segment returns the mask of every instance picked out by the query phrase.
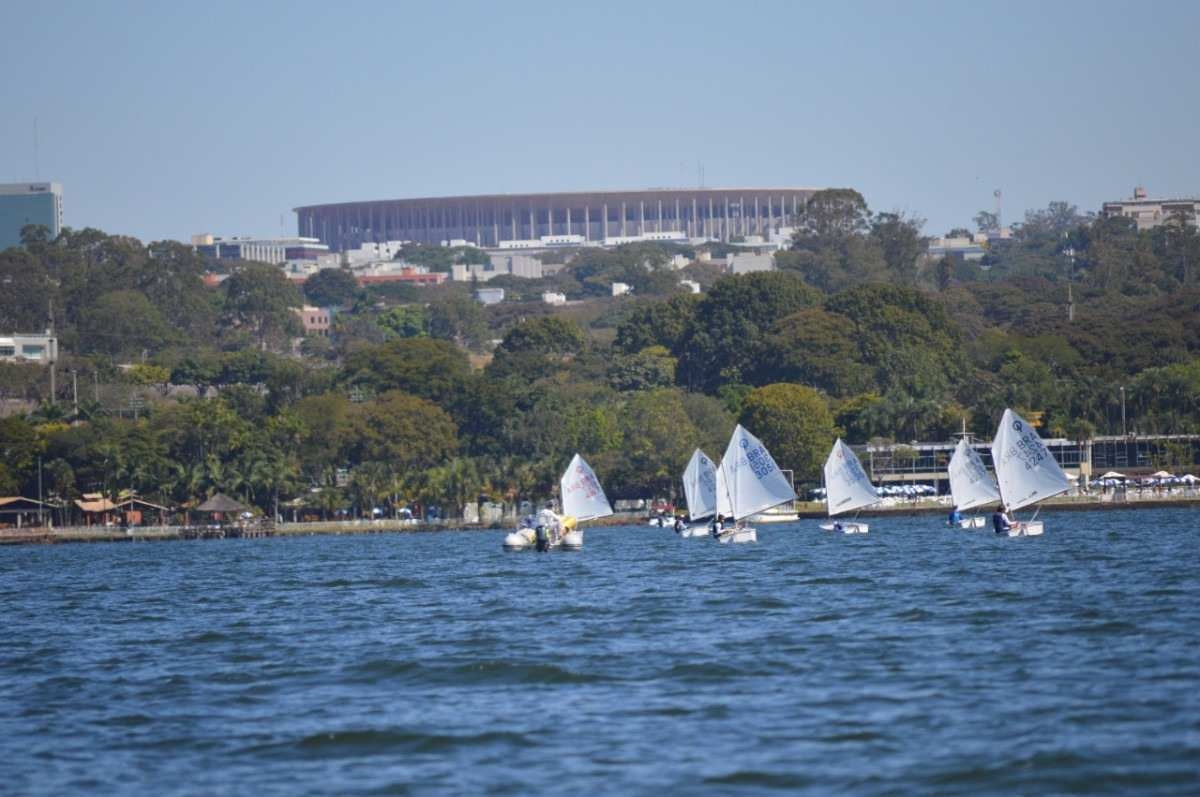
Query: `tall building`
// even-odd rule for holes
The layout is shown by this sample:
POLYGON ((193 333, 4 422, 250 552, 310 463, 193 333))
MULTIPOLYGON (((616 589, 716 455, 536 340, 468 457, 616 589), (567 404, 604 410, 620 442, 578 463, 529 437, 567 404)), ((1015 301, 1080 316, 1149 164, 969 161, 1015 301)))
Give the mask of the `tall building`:
POLYGON ((53 182, 35 182, 0 184, 0 250, 20 245, 22 228, 31 224, 45 226, 54 238, 62 229, 62 184, 53 182))
POLYGON ((240 237, 222 238, 203 233, 191 236, 191 243, 199 254, 212 260, 243 260, 269 263, 279 265, 289 261, 316 260, 329 253, 329 248, 313 238, 297 237, 266 238, 240 237))

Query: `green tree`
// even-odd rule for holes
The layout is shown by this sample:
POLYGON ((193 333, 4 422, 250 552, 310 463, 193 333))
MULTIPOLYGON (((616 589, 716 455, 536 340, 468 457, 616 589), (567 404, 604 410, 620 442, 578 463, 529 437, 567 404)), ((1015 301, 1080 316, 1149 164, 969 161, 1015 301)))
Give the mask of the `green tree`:
POLYGON ((740 423, 760 438, 770 451, 781 468, 793 470, 796 483, 819 479, 820 469, 834 435, 834 422, 827 403, 817 391, 802 385, 779 383, 758 388, 748 395, 742 409, 740 423))
POLYGON ((422 305, 401 305, 391 308, 377 317, 375 323, 390 333, 403 338, 428 337, 429 319, 428 310, 422 305))
POLYGON ((104 353, 114 358, 136 356, 146 352, 155 352, 173 343, 176 338, 157 309, 143 293, 133 290, 119 290, 103 294, 81 313, 79 329, 83 351, 104 353))
POLYGON ((760 357, 766 356, 762 350, 767 334, 776 321, 796 311, 819 303, 822 296, 796 275, 780 272, 761 272, 727 278, 718 282, 697 307, 694 317, 673 352, 679 358, 679 381, 690 389, 713 393, 724 383, 745 382, 753 372, 760 357))
POLYGON ((614 348, 627 354, 634 354, 652 346, 662 346, 669 350, 677 348, 685 332, 694 321, 696 310, 702 298, 697 294, 681 294, 665 300, 641 303, 633 310, 617 328, 614 348))
POLYGON ((300 293, 279 268, 268 264, 247 263, 234 271, 223 283, 225 295, 223 314, 224 321, 233 328, 247 331, 263 349, 269 345, 280 346, 288 339, 300 335, 303 329, 293 309, 301 306, 300 293))
POLYGON ((470 365, 465 354, 450 342, 425 338, 401 338, 391 340, 379 345, 358 350, 346 356, 341 379, 348 385, 367 387, 377 393, 399 389, 448 407, 471 374, 470 365))
POLYGON ((885 263, 900 284, 912 286, 916 281, 918 260, 926 253, 928 241, 920 232, 925 220, 900 213, 880 213, 874 217, 871 223, 870 235, 879 246, 885 263))
POLYGON ((358 281, 348 269, 338 268, 324 268, 307 278, 303 285, 303 292, 306 299, 312 304, 319 307, 344 307, 350 305, 359 293, 358 281))

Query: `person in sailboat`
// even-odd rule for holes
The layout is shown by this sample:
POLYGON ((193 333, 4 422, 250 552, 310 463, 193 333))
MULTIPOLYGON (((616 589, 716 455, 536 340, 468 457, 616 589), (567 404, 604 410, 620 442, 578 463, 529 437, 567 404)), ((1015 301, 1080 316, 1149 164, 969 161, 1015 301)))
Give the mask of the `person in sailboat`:
POLYGON ((714 538, 719 537, 724 529, 724 516, 719 513, 714 516, 710 529, 711 534, 714 538))
POLYGON ((993 514, 992 519, 994 530, 996 534, 1008 534, 1013 525, 1012 521, 1002 507, 998 507, 993 514))
POLYGON ((674 530, 676 534, 681 534, 685 527, 685 525, 681 516, 676 516, 673 523, 674 530))
POLYGON ((952 526, 957 526, 962 521, 963 517, 957 506, 954 506, 949 514, 948 523, 952 526))

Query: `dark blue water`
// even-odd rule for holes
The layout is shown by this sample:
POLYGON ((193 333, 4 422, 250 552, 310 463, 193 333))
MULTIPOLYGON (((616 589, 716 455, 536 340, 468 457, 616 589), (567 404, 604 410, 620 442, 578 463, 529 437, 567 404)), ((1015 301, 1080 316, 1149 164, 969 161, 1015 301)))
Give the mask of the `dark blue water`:
POLYGON ((763 528, 755 546, 723 546, 650 528, 591 529, 582 554, 503 553, 500 532, 0 548, 0 790, 7 793, 276 794, 472 793, 655 794, 722 793, 1082 793, 1195 794, 1200 792, 1200 510, 1049 513, 1045 537, 1014 540, 943 528, 938 517, 874 519, 870 536, 820 533, 814 521, 763 528))

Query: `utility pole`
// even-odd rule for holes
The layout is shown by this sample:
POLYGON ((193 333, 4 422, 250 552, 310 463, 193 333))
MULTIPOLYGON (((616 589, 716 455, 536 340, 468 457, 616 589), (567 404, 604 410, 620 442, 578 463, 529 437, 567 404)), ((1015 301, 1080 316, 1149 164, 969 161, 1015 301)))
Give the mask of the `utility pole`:
POLYGON ((44 512, 43 493, 42 456, 38 456, 38 505, 39 527, 45 528, 44 512))
POLYGON ((73 391, 74 422, 78 422, 79 406, 78 395, 77 372, 76 368, 71 370, 73 391))

